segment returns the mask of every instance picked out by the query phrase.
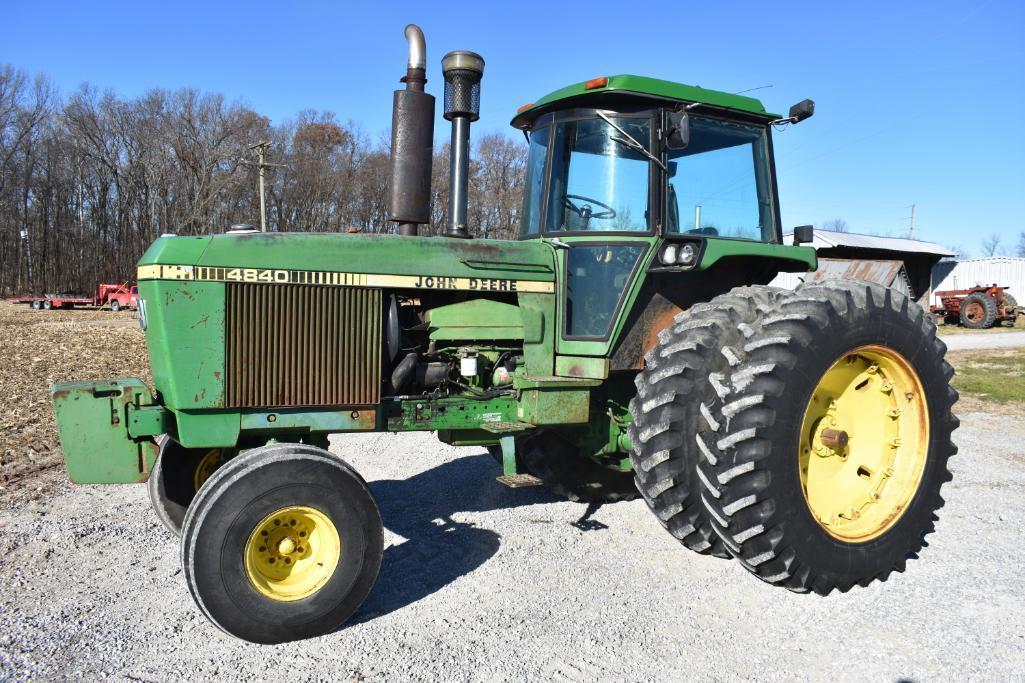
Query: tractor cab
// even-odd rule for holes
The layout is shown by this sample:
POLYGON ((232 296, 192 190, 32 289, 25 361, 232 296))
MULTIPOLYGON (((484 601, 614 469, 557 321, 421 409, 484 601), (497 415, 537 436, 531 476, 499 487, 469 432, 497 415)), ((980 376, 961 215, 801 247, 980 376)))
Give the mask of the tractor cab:
MULTIPOLYGON (((619 309, 632 298, 640 269, 677 273, 698 268, 711 240, 714 252, 750 253, 751 243, 775 246, 785 270, 788 248, 783 249, 770 134, 771 124, 787 120, 766 111, 759 100, 655 79, 624 75, 592 80, 564 88, 520 109, 511 123, 528 137, 529 149, 520 231, 521 239, 543 239, 563 251, 560 267, 564 281, 560 350, 584 354, 608 352, 606 341, 614 335, 619 309)), ((803 262, 794 260, 795 270, 807 269, 806 254, 803 262)), ((767 273, 736 285, 766 280, 767 273)))

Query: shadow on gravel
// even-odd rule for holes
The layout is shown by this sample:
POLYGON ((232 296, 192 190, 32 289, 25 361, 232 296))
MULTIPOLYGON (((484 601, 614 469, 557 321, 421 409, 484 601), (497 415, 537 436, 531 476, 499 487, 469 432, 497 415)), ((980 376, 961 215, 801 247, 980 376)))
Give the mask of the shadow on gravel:
POLYGON ((404 480, 382 480, 369 483, 386 527, 409 540, 385 549, 381 570, 373 591, 350 624, 366 622, 411 604, 434 593, 453 581, 482 565, 498 551, 501 537, 496 532, 452 519, 452 515, 461 512, 482 512, 555 502, 561 500, 542 487, 508 489, 494 480, 501 472, 489 455, 483 454, 459 458, 404 480))

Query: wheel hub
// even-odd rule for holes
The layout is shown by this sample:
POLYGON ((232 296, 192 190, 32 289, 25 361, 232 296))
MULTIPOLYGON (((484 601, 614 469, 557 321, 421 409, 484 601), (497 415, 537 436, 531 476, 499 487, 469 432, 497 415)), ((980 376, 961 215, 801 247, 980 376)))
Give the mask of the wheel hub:
POLYGON ((209 449, 197 464, 193 478, 194 491, 198 492, 199 490, 206 481, 221 464, 221 454, 220 449, 209 449))
POLYGON ((268 598, 279 601, 290 601, 306 598, 318 591, 332 575, 341 557, 341 543, 337 530, 329 518, 319 510, 303 506, 288 506, 273 512, 256 525, 244 549, 246 572, 254 588, 268 598))
POLYGON ((879 346, 864 346, 852 350, 834 363, 821 377, 805 410, 799 448, 799 470, 806 503, 817 522, 832 536, 848 542, 865 542, 882 534, 899 519, 916 492, 925 464, 929 433, 927 409, 921 384, 915 371, 908 361, 891 349, 879 346))
POLYGON ((973 322, 978 322, 983 319, 985 312, 983 306, 976 302, 972 302, 967 305, 965 311, 966 317, 973 322))

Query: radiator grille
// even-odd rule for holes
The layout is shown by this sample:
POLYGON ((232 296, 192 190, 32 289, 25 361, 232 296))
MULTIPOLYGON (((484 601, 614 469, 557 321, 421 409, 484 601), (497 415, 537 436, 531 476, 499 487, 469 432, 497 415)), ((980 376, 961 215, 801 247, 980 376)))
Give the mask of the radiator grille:
POLYGON ((381 291, 377 289, 292 285, 227 283, 226 288, 226 403, 229 407, 349 406, 373 404, 379 401, 381 377, 381 291))

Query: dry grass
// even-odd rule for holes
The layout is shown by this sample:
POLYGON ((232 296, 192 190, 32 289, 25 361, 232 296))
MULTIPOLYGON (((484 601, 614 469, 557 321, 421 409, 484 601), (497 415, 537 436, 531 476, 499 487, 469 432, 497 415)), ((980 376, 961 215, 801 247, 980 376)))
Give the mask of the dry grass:
POLYGON ((939 325, 937 329, 938 336, 946 336, 966 334, 996 334, 1012 332, 1019 332, 1025 330, 1025 315, 1019 315, 1016 320, 1013 326, 1002 323, 990 328, 979 330, 967 328, 954 324, 939 325))
POLYGON ((105 310, 33 311, 26 306, 0 301, 0 485, 0 496, 34 484, 35 475, 59 467, 62 459, 49 392, 52 383, 64 380, 135 376, 151 382, 143 335, 132 312, 113 313, 105 310))

